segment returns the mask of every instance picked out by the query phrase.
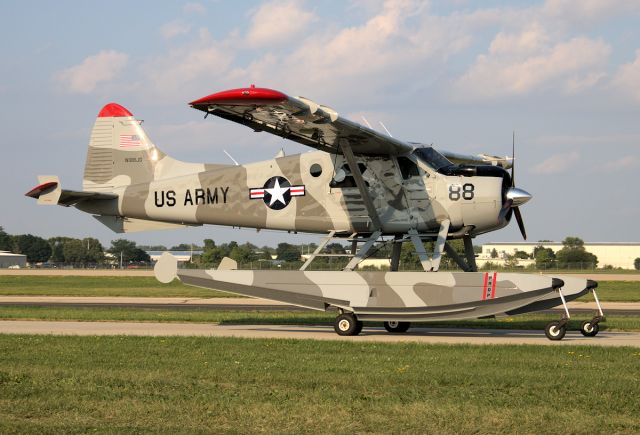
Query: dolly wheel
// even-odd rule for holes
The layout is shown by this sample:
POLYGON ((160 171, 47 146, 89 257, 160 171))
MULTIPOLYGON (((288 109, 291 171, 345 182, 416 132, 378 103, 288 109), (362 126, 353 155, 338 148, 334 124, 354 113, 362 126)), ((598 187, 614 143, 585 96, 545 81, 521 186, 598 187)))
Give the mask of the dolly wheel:
POLYGON ((356 329, 353 335, 358 335, 362 332, 363 328, 364 325, 362 321, 358 320, 356 320, 356 329))
POLYGON ((345 313, 336 317, 334 324, 334 329, 337 334, 343 336, 350 336, 359 334, 362 329, 362 322, 359 322, 353 314, 349 313, 345 313))
POLYGON ((390 321, 385 321, 384 323, 384 327, 388 332, 393 333, 404 333, 408 331, 410 327, 411 323, 410 322, 390 321))
POLYGON ((554 341, 561 340, 565 336, 566 330, 566 325, 561 325, 559 321, 554 321, 546 325, 545 330, 545 334, 548 339, 554 341))
POLYGON ((599 324, 597 323, 592 323, 592 321, 588 320, 581 323, 580 331, 584 337, 593 337, 597 335, 599 331, 599 324))

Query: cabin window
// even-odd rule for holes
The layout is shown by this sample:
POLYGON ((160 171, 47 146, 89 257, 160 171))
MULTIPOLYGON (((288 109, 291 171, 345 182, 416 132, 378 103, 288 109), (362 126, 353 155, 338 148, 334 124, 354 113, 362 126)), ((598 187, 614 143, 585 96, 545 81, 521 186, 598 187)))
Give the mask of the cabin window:
POLYGON ((335 188, 342 188, 357 187, 355 180, 351 173, 347 164, 345 164, 337 170, 330 184, 330 187, 335 188))
POLYGON ((310 170, 310 174, 314 177, 319 177, 322 173, 322 168, 320 164, 315 163, 311 165, 310 170))
POLYGON ((417 165, 410 159, 406 157, 397 157, 398 163, 401 173, 403 180, 407 180, 414 176, 419 176, 419 171, 417 165))

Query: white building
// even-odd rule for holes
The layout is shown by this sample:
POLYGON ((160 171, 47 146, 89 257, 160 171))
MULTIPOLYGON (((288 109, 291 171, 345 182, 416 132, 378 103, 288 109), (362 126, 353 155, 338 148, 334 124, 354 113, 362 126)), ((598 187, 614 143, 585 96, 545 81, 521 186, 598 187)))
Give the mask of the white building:
POLYGON ((26 255, 19 254, 15 254, 7 251, 0 251, 0 268, 8 268, 12 266, 16 266, 22 268, 26 266, 26 255))
MULTIPOLYGON (((598 260, 598 267, 602 268, 608 265, 615 268, 634 269, 634 262, 636 258, 640 258, 640 243, 618 243, 614 242, 592 243, 585 242, 584 245, 585 250, 595 255, 598 260)), ((543 246, 546 248, 551 248, 555 253, 564 247, 561 242, 539 242, 529 243, 505 242, 503 243, 490 243, 482 245, 482 252, 478 255, 477 260, 479 266, 487 262, 501 263, 507 255, 512 255, 517 251, 523 251, 531 255, 537 246, 543 246), (498 255, 498 258, 490 258, 494 248, 498 255)), ((527 260, 519 260, 519 264, 523 266, 529 263, 527 260)))

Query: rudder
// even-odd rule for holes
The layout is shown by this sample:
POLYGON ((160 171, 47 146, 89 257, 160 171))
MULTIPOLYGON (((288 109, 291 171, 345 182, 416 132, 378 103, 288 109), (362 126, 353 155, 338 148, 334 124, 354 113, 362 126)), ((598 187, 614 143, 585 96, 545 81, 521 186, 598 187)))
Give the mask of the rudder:
POLYGON ((83 191, 113 191, 119 188, 133 184, 148 182, 154 179, 155 167, 166 156, 153 144, 144 131, 140 124, 126 108, 115 103, 106 104, 98 115, 91 134, 83 179, 83 191))

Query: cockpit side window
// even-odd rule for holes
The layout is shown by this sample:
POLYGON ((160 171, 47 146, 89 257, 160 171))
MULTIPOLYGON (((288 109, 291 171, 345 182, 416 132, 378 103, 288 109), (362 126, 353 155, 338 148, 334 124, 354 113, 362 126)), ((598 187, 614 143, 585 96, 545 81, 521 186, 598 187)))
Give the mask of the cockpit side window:
POLYGON ((416 157, 437 171, 445 167, 450 166, 454 164, 441 154, 431 147, 424 147, 415 149, 414 154, 416 157))
POLYGON ((397 158, 399 166, 403 180, 407 180, 414 176, 419 176, 419 171, 417 166, 415 162, 408 158, 401 156, 397 158))

